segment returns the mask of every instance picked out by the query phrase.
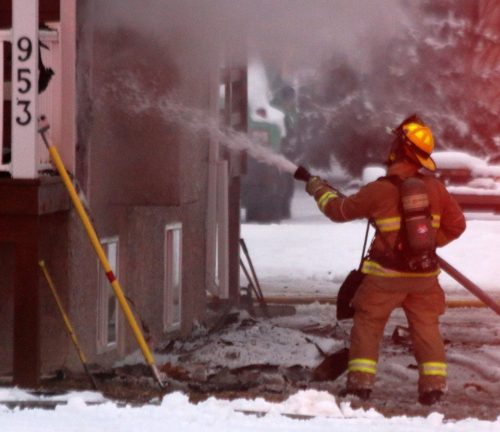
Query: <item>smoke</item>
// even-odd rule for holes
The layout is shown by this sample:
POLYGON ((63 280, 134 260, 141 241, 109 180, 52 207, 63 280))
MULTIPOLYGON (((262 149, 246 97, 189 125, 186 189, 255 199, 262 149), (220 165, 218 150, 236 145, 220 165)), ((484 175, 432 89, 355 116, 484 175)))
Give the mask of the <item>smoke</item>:
MULTIPOLYGON (((204 91, 200 76, 215 64, 231 66, 244 64, 250 56, 258 56, 279 77, 296 90, 301 120, 296 154, 286 153, 295 161, 314 167, 329 168, 332 153, 351 174, 358 174, 368 161, 379 162, 388 149, 388 138, 384 132, 386 126, 394 126, 409 114, 418 112, 434 130, 439 148, 468 148, 498 155, 498 144, 492 137, 498 136, 498 98, 490 79, 478 72, 475 77, 467 73, 469 63, 477 50, 488 45, 474 28, 478 4, 467 0, 141 0, 80 0, 79 4, 88 3, 82 13, 89 13, 98 33, 106 35, 121 33, 121 42, 116 45, 116 38, 98 60, 108 63, 100 68, 106 71, 93 77, 98 86, 107 81, 112 72, 116 74, 125 69, 134 70, 128 63, 133 55, 142 81, 149 80, 148 86, 170 90, 151 95, 150 104, 174 117, 173 101, 193 102, 188 96, 204 91), (184 98, 172 98, 171 90, 198 81, 199 87, 188 91, 184 98), (141 40, 131 50, 120 57, 134 38, 141 40)), ((212 120, 192 114, 201 121, 190 125, 179 119, 185 128, 191 127, 199 132, 201 123, 210 134, 216 133, 212 120)), ((241 137, 231 137, 230 131, 224 131, 223 144, 237 143, 241 137)), ((494 66, 494 57, 488 49, 480 58, 494 66)), ((181 111, 188 108, 179 105, 175 108, 181 111)), ((292 169, 284 163, 282 169, 292 169)))
MULTIPOLYGON (((178 102, 184 98, 174 97, 172 92, 187 75, 197 70, 207 70, 206 65, 216 61, 226 66, 245 64, 250 56, 257 56, 275 69, 282 78, 291 82, 300 70, 319 71, 327 59, 339 58, 358 74, 369 74, 377 52, 382 52, 393 37, 405 27, 405 16, 398 0, 375 1, 371 0, 86 0, 90 3, 84 12, 92 14, 92 21, 103 42, 109 39, 107 35, 119 34, 118 43, 115 36, 109 48, 101 48, 100 61, 108 63, 98 66, 104 72, 99 75, 101 85, 118 76, 122 65, 130 71, 136 67, 128 65, 130 53, 137 57, 133 62, 141 65, 141 81, 148 80, 149 84, 139 88, 137 79, 128 97, 135 97, 150 87, 160 88, 162 70, 173 75, 163 79, 168 92, 149 93, 143 109, 160 110, 164 118, 181 125, 192 133, 207 133, 229 148, 243 150, 257 160, 272 164, 287 172, 293 172, 296 167, 294 163, 249 140, 246 135, 227 130, 221 130, 217 120, 178 102), (135 49, 143 45, 148 40, 148 53, 135 49), (134 47, 127 55, 127 43, 134 47), (134 38, 141 40, 134 46, 134 38), (145 68, 150 71, 144 76, 145 68)), ((331 76, 324 74, 318 78, 321 82, 319 89, 337 86, 338 82, 331 83, 331 76)), ((320 160, 330 160, 331 147, 318 153, 319 147, 304 151, 315 152, 320 160)), ((336 117, 339 106, 336 112, 331 111, 326 117, 336 117)), ((138 109, 134 103, 128 103, 130 109, 138 109)))
POLYGON ((203 51, 208 55, 216 55, 223 48, 226 58, 245 58, 249 50, 264 58, 290 69, 309 67, 314 68, 322 59, 335 53, 344 54, 354 67, 361 70, 368 70, 374 49, 383 49, 385 42, 401 31, 404 17, 399 0, 226 0, 107 0, 95 3, 94 17, 99 28, 129 28, 135 31, 147 32, 150 37, 174 48, 183 47, 188 51, 203 51))

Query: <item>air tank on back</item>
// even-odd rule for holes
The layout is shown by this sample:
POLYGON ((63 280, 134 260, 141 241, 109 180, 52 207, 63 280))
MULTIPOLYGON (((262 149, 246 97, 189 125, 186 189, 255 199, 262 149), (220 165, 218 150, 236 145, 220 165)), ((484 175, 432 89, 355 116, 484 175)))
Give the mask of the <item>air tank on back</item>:
POLYGON ((400 189, 401 195, 403 225, 406 232, 406 241, 411 254, 420 257, 415 261, 422 261, 417 266, 427 267, 425 255, 432 255, 435 249, 435 233, 432 227, 432 220, 430 212, 430 206, 425 184, 422 179, 415 177, 410 177, 402 182, 400 189))

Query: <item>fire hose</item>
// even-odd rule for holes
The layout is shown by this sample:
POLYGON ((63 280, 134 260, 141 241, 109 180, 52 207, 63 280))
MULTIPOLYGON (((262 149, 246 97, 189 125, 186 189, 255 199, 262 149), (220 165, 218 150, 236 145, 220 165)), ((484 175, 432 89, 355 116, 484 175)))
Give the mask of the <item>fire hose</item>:
MULTIPOLYGON (((500 305, 490 296, 483 290, 454 267, 441 257, 437 256, 438 261, 440 268, 446 272, 466 289, 496 313, 500 316, 500 305)), ((307 169, 300 165, 294 173, 294 178, 307 183, 312 176, 307 169)), ((342 198, 346 196, 337 191, 342 198)))

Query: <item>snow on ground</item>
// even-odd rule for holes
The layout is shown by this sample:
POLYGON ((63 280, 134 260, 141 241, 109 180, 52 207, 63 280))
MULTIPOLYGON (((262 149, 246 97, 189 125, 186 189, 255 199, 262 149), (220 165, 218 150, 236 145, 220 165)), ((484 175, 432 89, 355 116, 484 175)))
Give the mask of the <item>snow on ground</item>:
MULTIPOLYGON (((314 201, 300 188, 296 188, 292 205, 292 219, 279 224, 264 225, 254 224, 242 224, 242 236, 246 242, 254 265, 265 295, 313 295, 334 296, 347 274, 359 265, 367 221, 355 221, 344 223, 333 223, 321 214, 314 201)), ((438 251, 441 256, 484 290, 500 295, 500 285, 498 281, 496 271, 498 259, 500 255, 500 216, 495 216, 496 220, 482 220, 494 217, 480 218, 477 213, 474 218, 468 219, 466 232, 457 240, 438 251)), ((443 272, 440 276, 440 281, 449 298, 453 297, 470 298, 470 294, 448 275, 443 272)), ((245 282, 245 276, 241 273, 241 280, 245 282)), ((371 228, 370 239, 374 232, 371 228)))
MULTIPOLYGON (((67 404, 56 407, 54 411, 37 409, 13 410, 6 407, 0 407, 0 424, 2 432, 91 432, 106 431, 135 432, 139 430, 170 430, 178 432, 275 431, 301 431, 316 432, 341 430, 345 432, 357 432, 369 430, 373 432, 426 432, 430 431, 467 432, 498 431, 500 427, 500 419, 492 422, 469 419, 452 423, 443 420, 443 416, 437 413, 431 413, 426 418, 398 417, 387 419, 373 410, 353 410, 346 402, 338 405, 334 397, 325 392, 307 390, 297 393, 281 404, 273 404, 262 399, 229 401, 212 398, 197 404, 191 404, 186 396, 180 393, 173 393, 164 397, 161 403, 137 407, 128 406, 120 408, 112 402, 90 405, 86 403, 87 398, 77 391, 66 396, 67 404), (313 418, 291 418, 280 413, 316 416, 313 418), (260 417, 247 413, 252 411, 267 412, 267 415, 260 417)), ((0 397, 21 399, 30 396, 18 389, 0 390, 0 397)))

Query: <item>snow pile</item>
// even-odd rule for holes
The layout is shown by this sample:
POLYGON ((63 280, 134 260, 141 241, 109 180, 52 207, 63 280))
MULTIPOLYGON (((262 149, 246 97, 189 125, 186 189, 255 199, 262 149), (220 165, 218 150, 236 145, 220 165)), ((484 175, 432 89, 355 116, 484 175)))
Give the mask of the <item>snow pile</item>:
MULTIPOLYGON (((65 394, 41 396, 18 388, 0 388, 0 401, 3 402, 20 401, 18 400, 27 401, 45 401, 56 402, 67 401, 72 398, 65 394)), ((78 399, 85 403, 101 403, 107 401, 100 393, 89 391, 82 391, 74 394, 78 399)))
POLYGON ((447 186, 448 191, 457 195, 471 195, 494 196, 500 196, 500 183, 492 179, 474 179, 465 186, 447 186))
POLYGON ((441 152, 437 151, 432 154, 432 157, 436 162, 438 169, 466 169, 470 170, 473 176, 490 177, 500 177, 500 165, 490 165, 485 161, 477 157, 468 154, 464 152, 454 151, 449 151, 441 152))
POLYGON ((456 432, 476 432, 500 430, 500 419, 492 422, 469 419, 453 423, 444 421, 442 414, 434 413, 425 418, 394 417, 389 419, 385 418, 373 410, 353 410, 347 403, 338 405, 334 397, 325 392, 309 390, 299 392, 280 404, 269 403, 262 399, 229 401, 212 398, 197 404, 190 403, 186 395, 179 393, 173 393, 164 397, 161 404, 138 407, 128 406, 121 408, 109 401, 98 405, 88 405, 80 393, 67 394, 67 404, 58 406, 54 411, 36 409, 12 410, 4 406, 0 408, 0 423, 3 432, 72 432, 95 432, 117 430, 121 432, 135 432, 139 430, 173 430, 181 432, 202 432, 265 431, 300 431, 319 432, 337 430, 345 432, 359 432, 369 430, 373 432, 399 432, 403 430, 417 432, 439 431, 456 432), (294 415, 317 416, 308 419, 290 417, 289 414, 294 415), (252 415, 251 413, 268 413, 263 416, 252 415))
POLYGON ((345 402, 338 404, 336 398, 328 392, 313 390, 304 390, 298 392, 280 404, 269 402, 261 398, 253 400, 237 399, 232 404, 235 409, 245 412, 263 412, 273 414, 281 414, 311 417, 360 418, 384 418, 381 414, 372 409, 367 410, 351 408, 350 404, 345 402))
POLYGON ((436 163, 439 171, 455 170, 459 169, 469 171, 472 179, 465 185, 448 185, 448 190, 453 193, 461 195, 475 195, 496 196, 500 195, 500 165, 490 165, 484 160, 466 153, 457 151, 445 151, 441 152, 435 152, 432 156, 436 163))

